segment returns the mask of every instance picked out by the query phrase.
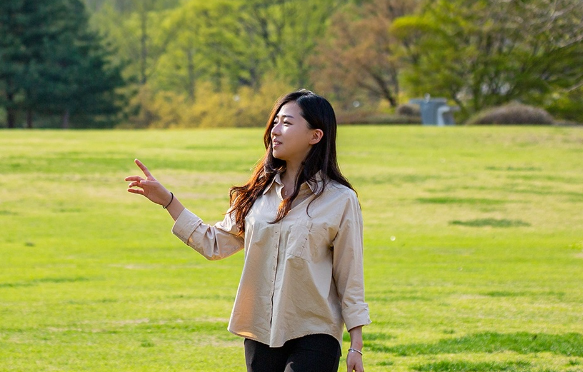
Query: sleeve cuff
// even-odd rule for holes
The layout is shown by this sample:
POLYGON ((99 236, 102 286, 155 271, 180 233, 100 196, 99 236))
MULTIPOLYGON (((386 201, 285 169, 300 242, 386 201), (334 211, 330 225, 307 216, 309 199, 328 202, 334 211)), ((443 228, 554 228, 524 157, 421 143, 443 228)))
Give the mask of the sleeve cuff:
POLYGON ((193 233, 197 227, 201 225, 202 221, 199 217, 185 208, 176 220, 172 228, 172 233, 176 236, 186 244, 188 244, 188 240, 193 233))
POLYGON ((343 318, 346 325, 347 331, 355 327, 369 325, 372 321, 370 320, 368 306, 365 302, 361 304, 356 304, 346 308, 342 312, 343 318))

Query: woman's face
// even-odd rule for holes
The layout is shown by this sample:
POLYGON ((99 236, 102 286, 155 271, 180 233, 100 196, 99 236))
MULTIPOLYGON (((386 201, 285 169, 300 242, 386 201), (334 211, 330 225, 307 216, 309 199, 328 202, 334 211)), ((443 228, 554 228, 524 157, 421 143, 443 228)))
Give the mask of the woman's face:
POLYGON ((271 131, 271 136, 273 155, 275 158, 286 161, 287 164, 291 163, 297 166, 305 159, 312 146, 319 142, 323 135, 322 129, 310 129, 308 123, 301 114, 301 110, 297 103, 292 101, 285 104, 281 107, 275 118, 271 131))

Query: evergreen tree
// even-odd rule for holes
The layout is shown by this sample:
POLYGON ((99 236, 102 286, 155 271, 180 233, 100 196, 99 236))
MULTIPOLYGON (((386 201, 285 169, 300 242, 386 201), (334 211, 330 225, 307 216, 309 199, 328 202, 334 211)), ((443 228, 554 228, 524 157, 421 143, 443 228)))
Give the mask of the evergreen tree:
POLYGON ((0 103, 6 107, 8 127, 15 127, 16 112, 26 113, 27 127, 32 127, 33 113, 45 116, 62 115, 63 128, 69 127, 69 118, 74 114, 85 122, 84 126, 91 126, 106 119, 110 120, 118 111, 120 96, 114 92, 123 85, 119 67, 112 66, 110 62, 113 53, 102 45, 101 40, 97 34, 89 29, 88 20, 83 3, 78 0, 45 0, 41 2, 30 0, 8 0, 0 5, 0 14, 4 14, 3 10, 10 10, 9 15, 2 16, 0 23, 0 57, 0 87, 4 100, 0 103))
POLYGON ((19 104, 22 100, 22 88, 21 84, 22 80, 25 75, 25 67, 27 63, 27 53, 23 43, 22 32, 26 26, 27 20, 22 11, 24 7, 24 0, 9 0, 0 2, 0 106, 5 108, 7 115, 7 124, 9 128, 14 128, 15 126, 19 104))

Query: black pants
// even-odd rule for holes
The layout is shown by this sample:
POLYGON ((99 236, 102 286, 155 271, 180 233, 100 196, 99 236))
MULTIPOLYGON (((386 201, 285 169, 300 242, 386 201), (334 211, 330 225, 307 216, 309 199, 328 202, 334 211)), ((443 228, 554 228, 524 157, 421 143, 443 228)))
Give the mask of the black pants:
POLYGON ((247 372, 337 372, 341 353, 339 342, 333 336, 322 334, 315 334, 306 336, 288 341, 281 347, 276 348, 272 348, 262 343, 248 339, 244 341, 247 372))

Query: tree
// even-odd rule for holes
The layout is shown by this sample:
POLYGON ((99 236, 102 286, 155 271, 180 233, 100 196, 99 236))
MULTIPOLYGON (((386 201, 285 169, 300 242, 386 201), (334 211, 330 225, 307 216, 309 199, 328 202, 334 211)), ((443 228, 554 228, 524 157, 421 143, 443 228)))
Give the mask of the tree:
POLYGON ((102 40, 96 34, 89 32, 79 32, 74 42, 75 48, 54 48, 55 53, 52 61, 54 68, 52 92, 44 97, 52 97, 45 101, 43 106, 50 112, 62 113, 62 128, 70 128, 69 118, 75 115, 79 119, 75 126, 82 127, 112 126, 124 100, 117 90, 126 84, 121 75, 122 65, 112 65, 110 61, 113 51, 101 44, 102 40))
POLYGON ((318 86, 324 90, 330 92, 342 101, 345 96, 347 100, 354 96, 355 92, 361 91, 373 97, 384 99, 393 107, 397 106, 400 88, 399 83, 400 62, 395 53, 397 43, 395 39, 389 32, 389 27, 394 20, 405 15, 413 13, 417 6, 417 1, 411 0, 406 1, 390 0, 373 0, 360 5, 349 4, 338 11, 332 18, 326 35, 320 42, 318 46, 318 56, 312 60, 316 67, 312 75, 318 76, 318 86))
POLYGON ((75 114, 93 118, 114 115, 118 110, 117 103, 119 99, 114 90, 123 85, 119 67, 112 66, 108 59, 112 52, 100 44, 101 40, 96 34, 88 29, 88 19, 84 11, 84 4, 77 0, 47 0, 40 3, 29 0, 10 0, 10 19, 12 23, 1 23, 9 28, 7 35, 3 35, 0 51, 5 57, 0 65, 0 77, 3 81, 8 127, 15 127, 14 117, 17 111, 26 113, 27 128, 33 126, 33 114, 51 115, 60 114, 63 119, 63 127, 69 127, 69 116, 75 114))
POLYGON ((190 12, 191 23, 195 23, 194 18, 203 20, 199 30, 203 35, 201 49, 205 51, 206 59, 210 61, 209 67, 214 67, 216 71, 209 71, 211 78, 218 86, 225 77, 229 82, 229 88, 233 90, 240 86, 247 86, 257 90, 265 75, 274 71, 277 77, 297 86, 304 86, 310 84, 308 58, 315 48, 317 40, 322 37, 332 11, 346 1, 323 0, 316 2, 305 0, 236 0, 234 1, 217 1, 206 5, 205 11, 190 12))
MULTIPOLYGON (((150 126, 151 116, 144 114, 152 99, 160 93, 170 92, 169 96, 177 94, 192 104, 196 99, 197 86, 209 81, 215 92, 223 91, 233 95, 243 87, 249 87, 255 92, 260 91, 267 78, 281 80, 282 84, 305 87, 311 85, 308 60, 327 25, 327 20, 335 8, 349 0, 323 0, 315 2, 307 0, 218 0, 210 2, 205 0, 190 0, 170 9, 162 6, 172 1, 149 0, 140 6, 136 4, 123 11, 113 4, 122 0, 93 0, 91 5, 100 9, 93 17, 93 24, 98 25, 110 41, 118 46, 121 55, 131 62, 123 75, 135 77, 140 83, 135 87, 137 92, 131 105, 136 125, 150 126)), ((123 0, 127 3, 135 0, 123 0)))
POLYGON ((551 95, 557 91, 575 89, 583 77, 583 25, 580 21, 583 17, 583 3, 579 0, 534 0, 516 1, 494 0, 438 0, 427 3, 420 14, 399 19, 393 25, 392 32, 407 43, 401 50, 408 64, 406 80, 411 91, 420 94, 443 95, 455 101, 460 107, 464 116, 488 107, 516 100, 531 104, 546 105, 551 95))
POLYGON ((7 120, 6 118, 8 128, 14 128, 16 124, 18 110, 23 98, 23 89, 22 82, 26 74, 26 67, 30 59, 24 44, 23 35, 29 20, 27 16, 21 11, 25 6, 25 0, 0 2, 0 101, 0 105, 6 108, 7 120))

